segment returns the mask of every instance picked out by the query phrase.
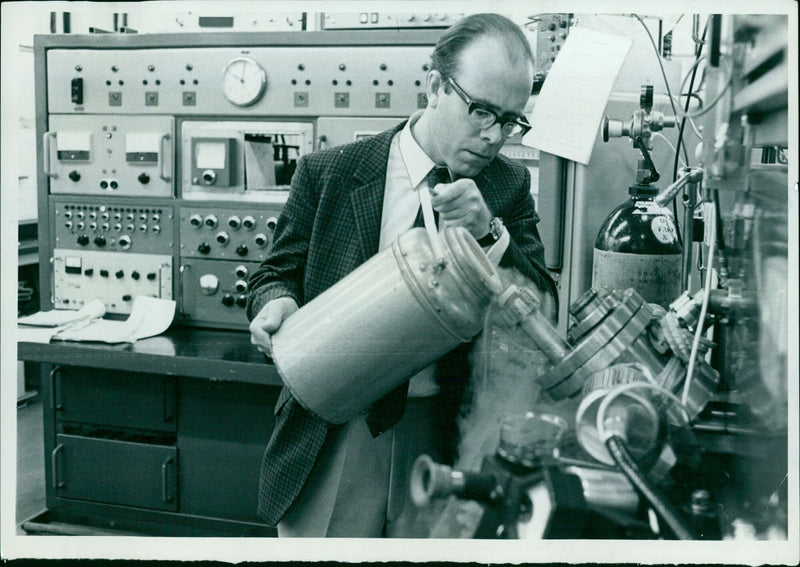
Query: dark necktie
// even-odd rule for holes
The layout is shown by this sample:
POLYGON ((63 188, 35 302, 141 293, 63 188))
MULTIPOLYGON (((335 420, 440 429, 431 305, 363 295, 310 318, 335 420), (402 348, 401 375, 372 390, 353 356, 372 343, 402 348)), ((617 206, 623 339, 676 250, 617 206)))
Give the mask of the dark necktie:
MULTIPOLYGON (((438 183, 451 183, 451 177, 447 167, 436 165, 430 170, 426 176, 426 180, 431 191, 438 183)), ((424 221, 421 206, 418 210, 413 227, 424 227, 424 221)), ((438 227, 438 212, 434 210, 434 216, 438 227)))
MULTIPOLYGON (((373 437, 378 436, 392 427, 404 415, 409 382, 405 382, 374 403, 368 408, 365 419, 367 425, 373 437)), ((434 166, 427 175, 426 179, 431 189, 440 183, 449 183, 451 180, 448 168, 440 166, 434 166)), ((422 211, 420 206, 413 227, 424 227, 422 211)), ((434 215, 438 224, 438 213, 434 210, 434 215)))

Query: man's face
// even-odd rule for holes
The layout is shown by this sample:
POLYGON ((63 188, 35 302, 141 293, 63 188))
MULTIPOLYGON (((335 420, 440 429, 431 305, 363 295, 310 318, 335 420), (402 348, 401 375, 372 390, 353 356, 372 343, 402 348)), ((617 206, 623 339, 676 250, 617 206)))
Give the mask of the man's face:
MULTIPOLYGON (((460 55, 458 69, 453 78, 473 102, 481 103, 501 116, 510 114, 522 116, 531 92, 533 73, 530 64, 522 58, 516 64, 509 61, 505 48, 492 38, 483 37, 475 40, 460 55)), ((499 122, 483 130, 472 125, 468 118, 468 106, 449 84, 445 90, 447 76, 443 77, 436 92, 433 126, 433 142, 441 160, 445 162, 452 172, 461 176, 472 177, 481 171, 499 152, 505 141, 501 134, 499 122)))

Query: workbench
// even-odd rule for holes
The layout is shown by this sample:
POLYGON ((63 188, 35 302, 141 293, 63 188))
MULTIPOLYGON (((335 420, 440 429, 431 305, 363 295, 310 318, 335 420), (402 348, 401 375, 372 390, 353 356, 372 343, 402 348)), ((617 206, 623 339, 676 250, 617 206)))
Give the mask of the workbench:
POLYGON ((43 407, 46 493, 46 509, 20 525, 28 533, 105 534, 135 534, 165 536, 275 536, 275 530, 261 523, 256 513, 258 482, 262 456, 273 426, 273 408, 282 384, 274 366, 250 342, 247 332, 180 328, 174 328, 161 335, 129 344, 54 342, 47 344, 19 342, 18 360, 42 363, 41 392, 43 407))

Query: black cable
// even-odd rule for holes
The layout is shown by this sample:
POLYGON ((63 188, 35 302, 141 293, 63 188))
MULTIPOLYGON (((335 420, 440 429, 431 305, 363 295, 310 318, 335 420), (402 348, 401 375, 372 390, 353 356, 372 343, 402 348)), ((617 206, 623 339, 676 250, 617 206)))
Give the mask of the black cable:
POLYGON ((692 533, 680 517, 677 512, 661 493, 647 481, 630 455, 621 437, 613 435, 606 440, 605 444, 614 460, 638 491, 646 498, 660 518, 662 518, 678 539, 685 540, 693 539, 692 533))
MULTIPOLYGON (((673 167, 673 174, 672 181, 675 182, 677 178, 678 167, 679 163, 679 149, 683 146, 685 157, 687 152, 685 143, 683 141, 683 136, 687 121, 687 117, 684 115, 681 121, 676 147, 678 151, 676 151, 673 167)), ((686 101, 684 109, 684 114, 688 112, 692 96, 692 92, 698 68, 698 62, 702 52, 702 47, 705 43, 701 43, 696 47, 695 60, 686 97, 686 101)), ((676 231, 679 244, 683 246, 682 238, 678 220, 677 202, 674 198, 672 203, 675 220, 676 231)), ((707 21, 700 41, 704 41, 708 27, 707 21)), ((687 158, 686 160, 687 166, 689 165, 687 158)), ((686 244, 691 246, 692 242, 686 244)))

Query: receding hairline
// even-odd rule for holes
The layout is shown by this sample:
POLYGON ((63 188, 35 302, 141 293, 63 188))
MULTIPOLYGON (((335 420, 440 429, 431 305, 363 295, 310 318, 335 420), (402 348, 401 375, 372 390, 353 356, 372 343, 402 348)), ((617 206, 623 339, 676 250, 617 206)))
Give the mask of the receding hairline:
POLYGON ((489 40, 502 48, 509 62, 514 65, 527 62, 529 69, 534 69, 534 57, 533 50, 521 27, 508 18, 497 13, 482 13, 469 15, 460 20, 450 28, 441 36, 434 49, 433 58, 434 68, 445 73, 461 70, 462 64, 462 58, 464 51, 478 41, 489 40))

